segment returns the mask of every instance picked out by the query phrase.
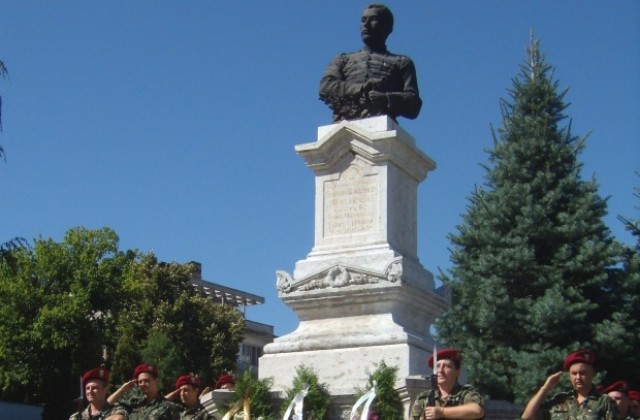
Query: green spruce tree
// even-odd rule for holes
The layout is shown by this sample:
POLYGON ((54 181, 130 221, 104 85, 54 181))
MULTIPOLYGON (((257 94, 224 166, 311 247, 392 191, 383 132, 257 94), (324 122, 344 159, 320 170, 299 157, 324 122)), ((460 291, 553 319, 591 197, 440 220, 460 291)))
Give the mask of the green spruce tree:
POLYGON ((451 289, 451 306, 437 322, 439 340, 461 349, 470 382, 492 398, 525 402, 549 373, 558 370, 563 359, 568 352, 587 346, 598 352, 601 345, 596 338, 596 329, 611 315, 613 300, 611 294, 612 271, 621 250, 602 221, 606 211, 606 201, 598 196, 596 180, 583 180, 578 156, 584 147, 584 139, 572 135, 569 123, 564 125, 566 104, 564 100, 566 90, 560 92, 551 67, 545 61, 537 40, 531 40, 526 59, 509 92, 511 99, 502 101, 503 126, 494 135, 494 147, 490 150, 484 184, 471 195, 467 211, 457 233, 450 236, 453 245, 451 255, 453 266, 449 273, 441 273, 442 281, 451 289))
MULTIPOLYGON (((603 352, 609 362, 604 383, 609 384, 622 378, 631 381, 635 390, 640 386, 640 364, 637 357, 637 350, 640 346, 640 219, 620 216, 618 218, 629 232, 635 237, 636 243, 625 247, 622 268, 618 278, 612 281, 612 289, 614 297, 614 311, 610 318, 597 328, 597 338, 603 345, 603 352)), ((635 187, 635 197, 640 199, 640 187, 635 187)))

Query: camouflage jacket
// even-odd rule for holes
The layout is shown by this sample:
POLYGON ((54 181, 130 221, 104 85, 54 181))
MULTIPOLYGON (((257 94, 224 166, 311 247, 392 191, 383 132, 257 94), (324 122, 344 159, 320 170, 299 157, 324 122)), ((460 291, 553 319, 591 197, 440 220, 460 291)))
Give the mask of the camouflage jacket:
POLYGON ((124 408, 129 414, 129 420, 179 420, 182 407, 179 405, 166 399, 162 395, 158 395, 155 399, 149 402, 144 398, 134 398, 127 401, 120 402, 115 406, 124 408))
POLYGON ((126 411, 122 408, 113 406, 107 403, 101 412, 95 413, 89 413, 90 407, 91 406, 87 406, 82 412, 76 412, 70 416, 69 420, 102 420, 112 415, 118 414, 123 415, 125 419, 128 419, 128 415, 126 411))
POLYGON ((538 413, 537 418, 541 420, 595 420, 599 419, 608 420, 619 419, 618 411, 615 402, 606 395, 594 388, 586 399, 582 403, 578 403, 574 391, 563 392, 555 395, 547 402, 543 405, 538 413))
POLYGON ((207 410, 200 403, 194 408, 190 409, 184 408, 179 417, 182 420, 215 420, 216 418, 207 412, 207 410))
POLYGON ((411 414, 411 419, 416 420, 424 420, 424 410, 428 405, 429 397, 433 394, 436 407, 449 407, 462 405, 470 403, 476 403, 484 408, 484 399, 480 393, 472 386, 468 384, 463 386, 456 384, 448 397, 444 398, 441 395, 439 389, 425 391, 418 395, 412 407, 411 414))

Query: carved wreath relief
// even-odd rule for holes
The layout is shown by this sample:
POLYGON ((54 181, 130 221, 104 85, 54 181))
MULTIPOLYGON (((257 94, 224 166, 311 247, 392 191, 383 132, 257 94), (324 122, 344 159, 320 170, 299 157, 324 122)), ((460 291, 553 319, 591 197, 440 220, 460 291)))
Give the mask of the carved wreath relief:
POLYGON ((276 271, 278 291, 282 293, 289 293, 295 291, 306 291, 331 288, 338 288, 355 285, 374 284, 383 282, 396 283, 403 283, 403 269, 401 261, 394 261, 387 266, 384 275, 377 275, 373 273, 346 267, 342 265, 336 265, 328 269, 302 280, 295 282, 290 274, 281 270, 276 271))

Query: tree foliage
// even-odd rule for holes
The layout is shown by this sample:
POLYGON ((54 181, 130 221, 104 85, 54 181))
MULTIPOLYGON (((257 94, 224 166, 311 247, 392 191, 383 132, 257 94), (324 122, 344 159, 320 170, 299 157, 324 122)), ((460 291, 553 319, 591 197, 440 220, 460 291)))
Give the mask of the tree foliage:
POLYGON ((135 366, 146 358, 167 370, 166 379, 172 383, 176 374, 191 371, 211 375, 217 370, 233 369, 237 351, 244 329, 244 319, 239 312, 231 308, 214 304, 190 285, 190 265, 160 263, 152 254, 141 256, 135 251, 119 251, 117 234, 109 228, 91 230, 76 228, 68 231, 61 243, 42 238, 35 240, 33 248, 18 247, 11 250, 11 263, 0 261, 0 363, 0 399, 18 402, 45 404, 45 418, 67 418, 72 408, 71 403, 79 394, 78 378, 86 370, 103 364, 112 370, 112 382, 129 380, 135 366))
POLYGON ((622 331, 608 324, 616 304, 613 292, 620 277, 615 265, 619 260, 621 247, 611 236, 602 219, 606 212, 606 201, 598 196, 596 180, 583 180, 578 156, 584 147, 584 139, 572 135, 569 124, 563 125, 566 91, 560 91, 550 66, 546 64, 537 41, 531 41, 527 58, 509 93, 511 99, 502 101, 503 126, 494 135, 494 147, 489 152, 485 185, 474 192, 457 233, 451 235, 453 268, 440 276, 451 291, 451 306, 436 323, 440 340, 463 351, 469 381, 493 398, 525 402, 550 371, 557 369, 567 353, 582 347, 591 347, 606 361, 607 337, 603 336, 604 330, 620 339, 622 331))
MULTIPOLYGON (((636 239, 635 245, 625 246, 623 259, 622 270, 618 279, 612 283, 613 292, 615 296, 615 308, 609 320, 599 327, 599 335, 603 338, 604 350, 608 352, 612 360, 618 359, 624 362, 613 364, 607 368, 609 379, 616 379, 621 378, 630 380, 635 388, 640 387, 640 364, 631 357, 640 347, 640 219, 627 218, 620 216, 619 220, 623 222, 626 228, 636 239), (628 359, 632 363, 627 363, 628 359)), ((634 196, 640 199, 640 187, 636 187, 634 196)))

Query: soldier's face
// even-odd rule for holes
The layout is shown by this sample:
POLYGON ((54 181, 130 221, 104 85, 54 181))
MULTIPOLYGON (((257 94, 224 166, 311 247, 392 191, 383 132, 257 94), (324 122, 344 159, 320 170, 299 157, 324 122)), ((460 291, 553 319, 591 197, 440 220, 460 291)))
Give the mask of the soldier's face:
POLYGON ((361 21, 361 36, 364 43, 371 46, 374 45, 384 44, 389 33, 387 23, 384 17, 380 15, 380 11, 376 8, 368 8, 363 10, 361 21))
POLYGON ((616 391, 608 392, 608 396, 618 405, 618 409, 622 417, 626 417, 627 412, 629 408, 629 398, 627 394, 622 392, 616 391))
POLYGON ((181 386, 179 394, 181 401, 185 406, 190 407, 195 406, 198 400, 198 390, 192 386, 186 384, 181 386))
POLYGON ((157 379, 153 377, 150 373, 145 372, 138 375, 137 379, 137 383, 140 390, 144 393, 148 400, 152 400, 157 396, 158 392, 158 388, 157 379))
POLYGON ((451 360, 446 359, 442 359, 437 362, 437 377, 438 385, 448 387, 453 386, 456 382, 458 378, 459 374, 459 369, 456 368, 455 363, 451 360))
POLYGON ((85 395, 88 402, 94 404, 99 404, 103 403, 106 399, 106 394, 107 390, 105 384, 101 381, 95 380, 91 380, 85 384, 85 395))
POLYGON ((593 368, 590 364, 582 363, 574 363, 569 369, 569 378, 572 385, 575 390, 579 392, 582 391, 589 391, 591 388, 592 382, 595 372, 593 368))

